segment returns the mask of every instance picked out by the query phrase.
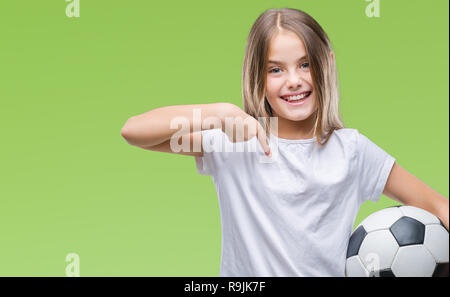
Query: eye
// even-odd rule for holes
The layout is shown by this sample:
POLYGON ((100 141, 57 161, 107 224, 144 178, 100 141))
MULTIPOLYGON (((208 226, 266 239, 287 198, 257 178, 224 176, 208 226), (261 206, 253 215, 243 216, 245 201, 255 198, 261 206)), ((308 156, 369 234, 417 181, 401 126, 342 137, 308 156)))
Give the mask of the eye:
MULTIPOLYGON (((274 72, 274 70, 278 70, 276 69, 280 70, 280 68, 276 67, 274 69, 273 67, 270 71, 269 69, 269 73, 277 73, 279 72, 274 72)), ((304 63, 303 64, 302 62, 301 67, 305 66, 305 68, 309 68, 309 63, 307 62, 304 63)))
POLYGON ((280 68, 271 68, 273 69, 269 70, 269 73, 275 73, 272 71, 280 68))

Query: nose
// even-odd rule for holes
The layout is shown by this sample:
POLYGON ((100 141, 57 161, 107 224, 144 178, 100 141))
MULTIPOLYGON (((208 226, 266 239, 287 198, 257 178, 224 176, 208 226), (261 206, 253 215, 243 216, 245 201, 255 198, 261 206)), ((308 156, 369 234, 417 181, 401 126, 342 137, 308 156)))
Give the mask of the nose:
POLYGON ((290 73, 287 79, 286 85, 287 83, 287 88, 292 89, 297 89, 297 88, 302 86, 302 83, 303 81, 300 74, 296 73, 290 73))

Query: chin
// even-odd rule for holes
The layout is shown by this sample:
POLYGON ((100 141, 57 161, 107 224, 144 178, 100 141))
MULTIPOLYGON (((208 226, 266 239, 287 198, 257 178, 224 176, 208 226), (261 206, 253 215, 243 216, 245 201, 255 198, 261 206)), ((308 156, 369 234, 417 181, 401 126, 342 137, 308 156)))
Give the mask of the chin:
POLYGON ((305 110, 302 109, 298 110, 288 110, 284 108, 280 108, 279 111, 276 111, 276 115, 285 119, 292 121, 303 121, 309 118, 314 115, 314 109, 307 108, 309 109, 305 110))
POLYGON ((286 119, 293 121, 303 121, 309 118, 313 115, 313 113, 303 114, 297 114, 287 113, 289 114, 281 115, 281 116, 286 119))

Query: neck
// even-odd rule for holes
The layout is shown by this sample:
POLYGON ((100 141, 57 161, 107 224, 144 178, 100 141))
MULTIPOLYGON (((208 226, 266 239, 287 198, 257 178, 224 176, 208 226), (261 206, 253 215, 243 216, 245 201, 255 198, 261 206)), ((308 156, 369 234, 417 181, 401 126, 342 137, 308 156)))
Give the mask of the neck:
POLYGON ((294 121, 275 115, 278 119, 278 138, 291 139, 293 140, 298 139, 310 139, 314 137, 314 131, 315 117, 313 113, 309 118, 301 121, 294 121))

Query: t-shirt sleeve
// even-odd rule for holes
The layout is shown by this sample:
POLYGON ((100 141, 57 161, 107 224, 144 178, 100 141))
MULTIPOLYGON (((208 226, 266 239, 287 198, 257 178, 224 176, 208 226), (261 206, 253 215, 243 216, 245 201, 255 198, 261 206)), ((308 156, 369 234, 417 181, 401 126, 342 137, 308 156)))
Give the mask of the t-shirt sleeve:
POLYGON ((392 168, 395 162, 395 158, 390 155, 357 130, 356 131, 356 138, 357 170, 356 177, 358 184, 359 197, 362 203, 368 200, 375 202, 378 201, 382 194, 392 168))
POLYGON ((225 144, 227 136, 221 129, 209 129, 207 130, 202 130, 202 143, 203 157, 199 157, 195 156, 195 160, 198 173, 201 175, 206 175, 215 176, 224 165, 227 155, 225 151, 225 144))

